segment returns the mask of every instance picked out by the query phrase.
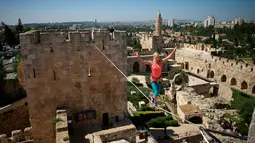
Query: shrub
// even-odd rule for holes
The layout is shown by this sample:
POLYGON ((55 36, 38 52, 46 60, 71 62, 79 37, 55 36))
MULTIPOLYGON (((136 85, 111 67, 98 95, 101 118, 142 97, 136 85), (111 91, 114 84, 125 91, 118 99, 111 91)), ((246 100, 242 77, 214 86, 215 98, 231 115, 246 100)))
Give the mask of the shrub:
MULTIPOLYGON (((131 82, 128 81, 127 84, 127 88, 126 93, 127 91, 127 97, 128 101, 132 102, 137 109, 139 105, 138 106, 139 101, 144 101, 147 105, 148 101, 140 91, 139 91, 133 86, 131 82), (131 95, 131 91, 135 91, 136 93, 135 95, 131 95)), ((152 90, 148 88, 143 87, 139 87, 140 90, 147 96, 149 96, 152 92, 152 90)))
POLYGON ((169 120, 168 122, 167 120, 167 125, 170 126, 176 127, 179 126, 178 122, 175 120, 169 120))
POLYGON ((131 81, 137 86, 143 86, 142 82, 141 84, 138 78, 134 77, 133 77, 131 81))
POLYGON ((146 122, 152 119, 152 118, 156 118, 161 116, 165 116, 164 112, 162 111, 137 111, 136 114, 137 114, 141 117, 144 122, 146 122))
POLYGON ((230 119, 232 122, 236 122, 237 126, 237 130, 240 134, 244 135, 248 135, 248 127, 249 123, 248 125, 245 120, 240 116, 238 114, 236 115, 232 115, 227 113, 226 115, 225 113, 223 117, 230 119))
POLYGON ((131 81, 134 83, 139 83, 140 82, 138 78, 134 77, 133 77, 131 81))
POLYGON ((160 117, 156 118, 149 120, 146 124, 150 127, 163 128, 167 126, 166 122, 166 118, 164 117, 160 117))
POLYGON ((64 136, 63 141, 68 141, 69 139, 69 137, 65 137, 64 136))
POLYGON ((140 109, 138 110, 141 111, 155 111, 155 109, 151 107, 147 106, 145 106, 140 109))
POLYGON ((169 115, 165 117, 167 118, 165 119, 169 120, 173 120, 173 117, 170 115, 169 115))
POLYGON ((150 120, 146 123, 147 125, 147 126, 151 127, 160 128, 164 128, 168 126, 173 126, 175 127, 180 125, 178 123, 175 119, 174 121, 173 119, 166 116, 162 117, 160 117, 154 118, 150 120))

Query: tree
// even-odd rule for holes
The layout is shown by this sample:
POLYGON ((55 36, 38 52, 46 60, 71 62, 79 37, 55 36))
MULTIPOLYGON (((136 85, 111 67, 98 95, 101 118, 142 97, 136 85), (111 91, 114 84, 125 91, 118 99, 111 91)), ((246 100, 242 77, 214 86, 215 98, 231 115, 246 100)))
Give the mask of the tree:
POLYGON ((32 30, 32 28, 30 27, 25 27, 24 29, 24 33, 25 32, 32 30))
POLYGON ((176 68, 171 69, 168 73, 168 79, 171 80, 173 79, 176 74, 180 73, 181 75, 180 77, 179 75, 176 79, 176 84, 181 84, 182 82, 182 78, 183 76, 184 82, 184 83, 188 83, 189 81, 189 79, 187 73, 185 73, 182 69, 176 68))
POLYGON ((24 30, 20 17, 18 20, 18 25, 16 27, 16 32, 18 33, 22 33, 24 30))
MULTIPOLYGON (((1 93, 0 97, 0 101, 4 102, 3 101, 3 96, 5 95, 4 92, 4 80, 6 76, 6 71, 4 67, 3 62, 4 61, 0 60, 0 93, 1 93)), ((1 102, 0 105, 1 107, 1 102)))
POLYGON ((4 36, 4 41, 10 46, 14 46, 18 44, 18 42, 15 36, 15 35, 10 28, 6 25, 3 27, 5 27, 4 36))
POLYGON ((15 60, 13 64, 13 68, 15 73, 17 74, 17 71, 18 65, 22 58, 21 55, 16 55, 15 58, 15 60))

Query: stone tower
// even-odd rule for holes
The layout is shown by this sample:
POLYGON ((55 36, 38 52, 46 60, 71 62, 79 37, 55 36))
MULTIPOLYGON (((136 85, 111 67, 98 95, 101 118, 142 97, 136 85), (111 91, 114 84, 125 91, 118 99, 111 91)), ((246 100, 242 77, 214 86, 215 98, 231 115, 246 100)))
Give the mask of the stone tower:
POLYGON ((53 125, 49 123, 55 116, 57 108, 63 108, 67 109, 67 114, 68 118, 73 120, 74 126, 90 124, 101 124, 105 123, 104 118, 108 117, 113 120, 120 120, 124 118, 124 114, 127 113, 127 102, 125 89, 126 81, 120 73, 109 62, 92 44, 88 44, 87 41, 94 40, 99 49, 126 74, 127 66, 127 53, 126 49, 127 45, 125 32, 116 31, 111 35, 109 31, 93 31, 84 30, 80 31, 39 31, 20 34, 20 41, 22 50, 22 54, 24 77, 24 87, 26 91, 29 108, 30 119, 32 127, 32 131, 35 142, 50 143, 55 142, 53 125), (82 121, 77 121, 77 117, 78 113, 92 111, 89 117, 88 113, 82 121))
POLYGON ((156 22, 155 26, 156 34, 157 36, 161 36, 161 29, 162 23, 162 19, 160 11, 159 11, 156 18, 156 22))

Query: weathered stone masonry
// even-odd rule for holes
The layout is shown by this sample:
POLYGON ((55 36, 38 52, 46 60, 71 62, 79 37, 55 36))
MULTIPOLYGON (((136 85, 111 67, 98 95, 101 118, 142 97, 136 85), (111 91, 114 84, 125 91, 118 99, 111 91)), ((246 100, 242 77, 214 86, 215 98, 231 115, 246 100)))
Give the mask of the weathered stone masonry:
POLYGON ((192 72, 208 78, 214 78, 220 85, 219 93, 223 96, 227 96, 227 98, 231 97, 232 93, 229 87, 233 87, 241 90, 244 92, 255 94, 255 67, 254 65, 250 65, 237 61, 229 59, 213 56, 206 52, 198 51, 193 51, 187 48, 177 50, 177 57, 176 55, 177 61, 184 63, 183 64, 183 68, 184 68, 192 72))
POLYGON ((102 114, 107 113, 112 117, 118 116, 119 119, 123 118, 126 111, 127 104, 125 88, 125 80, 121 74, 109 62, 109 61, 90 44, 86 43, 89 39, 94 39, 96 45, 126 74, 127 61, 126 57, 127 53, 126 49, 127 45, 125 32, 114 32, 112 36, 108 31, 76 31, 70 32, 66 31, 38 32, 20 34, 20 39, 22 50, 24 77, 24 87, 27 93, 28 104, 33 136, 35 142, 45 142, 49 143, 54 141, 53 133, 54 127, 48 122, 55 117, 55 112, 57 107, 66 107, 68 116, 75 113, 86 110, 96 110, 96 119, 84 121, 83 124, 102 123, 102 114), (105 50, 102 50, 104 46, 105 50), (89 72, 91 76, 88 76, 89 72))

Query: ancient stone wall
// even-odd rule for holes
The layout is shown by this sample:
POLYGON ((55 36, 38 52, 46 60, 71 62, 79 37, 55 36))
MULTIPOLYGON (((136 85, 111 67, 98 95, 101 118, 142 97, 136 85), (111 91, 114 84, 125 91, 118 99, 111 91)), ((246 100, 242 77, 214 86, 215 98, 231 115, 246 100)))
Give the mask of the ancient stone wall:
POLYGON ((23 130, 27 127, 30 126, 29 115, 28 106, 26 103, 27 99, 25 98, 7 106, 0 109, 0 134, 5 134, 8 136, 10 136, 12 131, 15 130, 23 130))
POLYGON ((69 143, 70 141, 69 142, 70 138, 69 140, 68 126, 67 115, 66 110, 57 110, 56 117, 57 120, 59 120, 59 122, 56 122, 56 131, 55 129, 56 135, 56 143, 63 143, 61 142, 65 141, 65 143, 69 143))
POLYGON ((136 142, 136 133, 137 135, 136 127, 133 125, 126 125, 128 126, 124 126, 107 130, 105 130, 93 133, 92 136, 93 136, 93 140, 90 141, 93 143, 98 143, 103 142, 101 143, 115 141, 117 140, 124 139, 129 142, 134 143, 136 142))
POLYGON ((147 50, 151 51, 152 50, 152 46, 153 40, 152 36, 146 35, 148 34, 142 34, 140 41, 142 48, 142 50, 147 50))
POLYGON ((229 59, 219 57, 211 56, 210 53, 205 52, 186 48, 181 48, 183 49, 178 49, 176 53, 176 60, 179 62, 183 62, 184 64, 184 68, 190 71, 190 72, 198 74, 206 78, 210 78, 215 79, 218 84, 219 82, 219 95, 227 98, 231 98, 232 94, 230 87, 234 87, 243 91, 244 92, 251 93, 255 94, 255 66, 246 64, 245 63, 229 59))
POLYGON ((147 34, 142 34, 140 41, 142 48, 142 50, 148 50, 152 52, 152 53, 157 51, 157 47, 160 51, 162 49, 163 41, 162 37, 160 36, 151 35, 147 34))
MULTIPOLYGON (((49 143, 54 141, 54 130, 49 121, 55 117, 55 112, 57 107, 66 107, 68 116, 86 110, 96 110, 96 119, 86 120, 82 122, 83 124, 102 123, 102 117, 103 113, 107 113, 111 116, 117 116, 121 120, 124 116, 124 112, 127 112, 127 104, 125 88, 125 80, 116 68, 91 44, 87 43, 91 39, 95 40, 95 45, 126 74, 127 60, 126 56, 127 52, 126 33, 117 31, 112 35, 107 31, 75 31, 71 32, 65 31, 61 31, 41 32, 37 31, 32 33, 24 33, 20 35, 20 41, 22 50, 22 54, 24 75, 24 87, 27 93, 27 98, 29 105, 29 110, 34 140, 49 143)), ((73 116, 68 118, 74 118, 73 116)))
POLYGON ((193 49, 207 52, 211 51, 212 45, 210 44, 206 44, 202 43, 192 44, 184 43, 183 42, 182 47, 189 48, 193 49))

